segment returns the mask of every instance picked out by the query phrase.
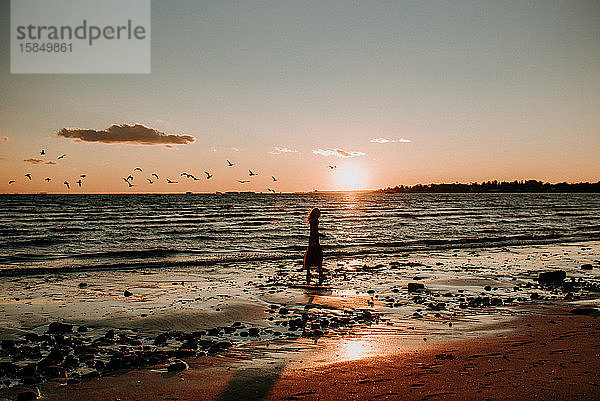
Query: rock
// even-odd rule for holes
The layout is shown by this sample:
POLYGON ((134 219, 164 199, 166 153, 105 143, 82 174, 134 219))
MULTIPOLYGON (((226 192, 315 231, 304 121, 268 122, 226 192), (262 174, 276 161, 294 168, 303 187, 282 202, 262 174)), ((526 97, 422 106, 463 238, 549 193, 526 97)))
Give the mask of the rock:
POLYGON ((124 296, 127 297, 129 297, 133 295, 134 294, 127 290, 124 291, 124 296))
POLYGON ((79 288, 84 288, 88 286, 88 284, 84 282, 82 282, 78 284, 79 288))
POLYGON ((4 376, 11 377, 17 372, 18 367, 16 364, 9 362, 0 362, 0 376, 4 376))
POLYGON ((283 307, 279 309, 279 313, 282 314, 288 314, 289 312, 290 311, 286 308, 283 307))
POLYGON ((557 270, 553 271, 540 273, 537 279, 538 283, 543 286, 546 285, 554 285, 561 284, 566 277, 566 272, 562 270, 557 270))
POLYGON ((533 293, 530 295, 530 299, 532 300, 536 300, 540 298, 539 293, 533 293))
POLYGON ((36 375, 36 373, 37 365, 34 363, 30 363, 18 370, 18 376, 21 377, 32 377, 36 375))
POLYGON ((248 329, 248 335, 252 337, 257 337, 261 334, 259 334, 259 329, 255 327, 253 327, 248 329))
POLYGON ((484 288, 485 291, 489 291, 491 290, 491 286, 490 285, 486 285, 484 288))
POLYGON ((443 353, 435 355, 435 359, 442 360, 450 360, 455 358, 455 356, 453 354, 449 353, 443 353))
POLYGON ((15 341, 13 340, 7 339, 0 341, 0 346, 5 350, 13 349, 15 346, 15 341))
POLYGON ((104 338, 109 339, 114 339, 115 335, 115 331, 112 329, 105 333, 104 338))
POLYGON ((412 283, 408 283, 408 292, 416 292, 424 289, 425 288, 424 284, 411 282, 412 283))
POLYGON ((86 373, 81 376, 82 379, 86 380, 96 378, 98 378, 100 375, 98 371, 91 371, 87 373, 86 373))
POLYGON ((188 370, 188 365, 184 361, 178 360, 169 365, 166 369, 171 372, 178 371, 188 370))
POLYGON ((498 298, 491 298, 490 301, 490 305, 493 306, 501 306, 503 303, 502 299, 498 298))
POLYGON ((597 313, 599 311, 595 308, 591 307, 577 307, 569 311, 573 314, 578 315, 592 315, 597 313))
POLYGON ((221 330, 222 329, 218 327, 216 328, 212 328, 207 331, 207 334, 211 336, 218 336, 220 334, 221 330))
POLYGON ((180 348, 183 349, 195 350, 198 348, 198 344, 195 340, 191 339, 183 343, 180 348))
POLYGON ((586 270, 591 270, 593 269, 593 265, 591 264, 583 264, 581 267, 581 269, 586 270))
POLYGON ((89 329, 85 326, 79 326, 77 330, 77 332, 83 333, 81 332, 87 332, 88 330, 89 329))
POLYGON ((166 343, 167 341, 167 337, 163 332, 156 337, 154 341, 154 345, 161 345, 166 343))
POLYGON ((47 332, 50 334, 64 334, 72 332, 73 326, 73 325, 63 323, 59 322, 54 322, 50 324, 47 332))
POLYGON ((34 400, 38 399, 38 393, 33 391, 26 391, 18 394, 17 399, 17 401, 27 401, 34 400))
POLYGON ((33 343, 41 341, 41 336, 35 333, 28 333, 25 335, 25 339, 29 342, 31 342, 33 343))
POLYGON ((47 355, 46 360, 53 363, 62 363, 65 357, 64 353, 60 350, 56 348, 55 348, 47 355))

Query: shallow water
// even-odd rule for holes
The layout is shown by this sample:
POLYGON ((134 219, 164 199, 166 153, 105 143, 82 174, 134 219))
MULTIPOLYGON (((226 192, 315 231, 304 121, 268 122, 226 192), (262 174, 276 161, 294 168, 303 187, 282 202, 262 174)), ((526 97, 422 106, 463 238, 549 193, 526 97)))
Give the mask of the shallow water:
POLYGON ((26 269, 92 269, 215 264, 225 262, 283 260, 300 256, 306 246, 308 231, 304 217, 312 207, 318 206, 323 212, 320 227, 324 249, 328 256, 387 254, 426 249, 462 249, 527 244, 540 244, 595 240, 600 239, 600 196, 596 194, 388 194, 366 193, 323 193, 311 194, 139 195, 0 195, 0 268, 7 274, 21 274, 26 269))

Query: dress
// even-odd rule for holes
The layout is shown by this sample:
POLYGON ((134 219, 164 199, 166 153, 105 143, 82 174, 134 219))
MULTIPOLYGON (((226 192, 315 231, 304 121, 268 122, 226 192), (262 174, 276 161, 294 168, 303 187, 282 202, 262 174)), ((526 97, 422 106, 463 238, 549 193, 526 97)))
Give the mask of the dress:
POLYGON ((323 255, 321 247, 319 243, 318 226, 318 219, 310 220, 310 231, 309 244, 304 257, 304 268, 317 267, 322 267, 323 255))

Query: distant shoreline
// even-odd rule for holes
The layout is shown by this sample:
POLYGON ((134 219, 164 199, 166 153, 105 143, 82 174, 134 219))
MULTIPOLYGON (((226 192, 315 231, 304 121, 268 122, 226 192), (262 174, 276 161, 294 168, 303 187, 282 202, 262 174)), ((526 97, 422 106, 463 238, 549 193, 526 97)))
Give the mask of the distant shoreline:
POLYGON ((85 193, 51 192, 13 193, 5 192, 0 195, 220 195, 224 196, 233 195, 297 195, 331 193, 508 193, 600 193, 600 181, 593 183, 586 182, 570 183, 565 182, 551 183, 534 180, 499 181, 495 180, 478 183, 444 183, 416 184, 411 186, 401 185, 379 189, 341 190, 325 190, 299 191, 272 193, 268 192, 238 191, 192 192, 188 191, 174 192, 91 192, 85 193))
POLYGON ((459 183, 445 184, 447 183, 425 185, 421 184, 410 186, 401 185, 378 190, 374 192, 391 193, 600 193, 600 182, 592 183, 587 182, 571 183, 562 182, 553 184, 535 180, 529 180, 506 182, 507 181, 500 182, 495 180, 479 183, 471 183, 467 184, 459 183))

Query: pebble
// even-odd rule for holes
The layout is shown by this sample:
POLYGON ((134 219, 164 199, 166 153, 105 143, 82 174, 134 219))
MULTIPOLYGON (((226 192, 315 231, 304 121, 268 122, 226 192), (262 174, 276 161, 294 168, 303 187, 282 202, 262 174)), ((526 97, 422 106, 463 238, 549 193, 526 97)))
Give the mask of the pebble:
POLYGON ((184 361, 178 360, 168 365, 167 370, 172 372, 175 371, 181 371, 186 370, 188 369, 188 365, 184 361))

